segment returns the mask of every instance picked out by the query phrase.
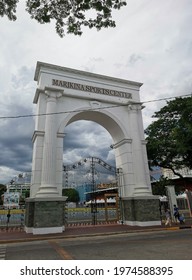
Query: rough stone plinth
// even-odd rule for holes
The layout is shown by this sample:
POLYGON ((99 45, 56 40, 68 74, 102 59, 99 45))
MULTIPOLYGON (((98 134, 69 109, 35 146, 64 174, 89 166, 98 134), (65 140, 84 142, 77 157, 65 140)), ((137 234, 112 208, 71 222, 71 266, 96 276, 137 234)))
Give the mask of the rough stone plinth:
POLYGON ((155 225, 159 225, 161 224, 160 220, 159 203, 159 199, 154 196, 150 196, 148 197, 138 197, 126 198, 122 199, 122 206, 124 215, 123 220, 124 223, 128 225, 149 226, 155 225))
POLYGON ((63 232, 65 229, 64 224, 65 226, 65 205, 66 197, 60 197, 56 198, 29 198, 26 200, 26 204, 25 227, 25 231, 28 233, 39 234, 43 234, 56 233, 63 232))

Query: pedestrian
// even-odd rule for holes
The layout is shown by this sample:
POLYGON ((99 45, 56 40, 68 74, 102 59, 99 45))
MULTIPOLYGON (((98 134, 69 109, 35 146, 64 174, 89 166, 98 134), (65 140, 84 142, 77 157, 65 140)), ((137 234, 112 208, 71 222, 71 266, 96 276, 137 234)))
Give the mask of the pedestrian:
POLYGON ((180 224, 184 224, 185 223, 185 219, 184 214, 181 214, 179 217, 180 224))
POLYGON ((165 212, 166 221, 165 222, 165 226, 167 226, 167 225, 171 226, 171 217, 170 210, 167 208, 165 212))
POLYGON ((178 219, 179 223, 180 221, 180 216, 179 209, 174 203, 174 214, 173 214, 175 218, 176 223, 178 219))
POLYGON ((10 209, 8 209, 7 220, 7 225, 9 223, 11 215, 10 213, 10 209))

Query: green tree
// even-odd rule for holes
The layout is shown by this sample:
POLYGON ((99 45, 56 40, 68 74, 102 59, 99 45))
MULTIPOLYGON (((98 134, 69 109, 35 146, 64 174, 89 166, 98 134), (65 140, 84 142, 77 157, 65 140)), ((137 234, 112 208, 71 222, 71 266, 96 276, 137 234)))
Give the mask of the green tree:
POLYGON ((163 196, 166 195, 166 190, 165 186, 167 186, 171 184, 171 181, 167 178, 163 176, 161 176, 159 180, 156 182, 154 183, 156 184, 152 184, 152 191, 153 195, 159 195, 163 196))
POLYGON ((80 199, 78 191, 73 188, 66 188, 68 189, 63 189, 62 191, 62 195, 65 196, 69 197, 67 199, 67 201, 71 202, 75 202, 75 203, 79 202, 80 199))
POLYGON ((145 132, 147 136, 147 149, 148 157, 150 165, 154 166, 158 166, 172 170, 175 175, 182 177, 182 175, 177 171, 185 167, 192 168, 192 97, 185 98, 177 98, 171 101, 168 101, 166 106, 165 106, 159 111, 154 113, 153 117, 158 119, 149 125, 145 132))
POLYGON ((27 190, 25 192, 25 198, 31 197, 30 196, 30 192, 31 191, 27 190))
MULTIPOLYGON (((168 177, 161 176, 159 180, 154 183, 152 183, 152 191, 153 195, 158 195, 162 196, 167 195, 165 186, 173 185, 173 181, 172 180, 167 178, 168 177)), ((175 185, 175 191, 176 195, 177 195, 185 191, 185 186, 183 186, 183 184, 181 185, 175 185)))
MULTIPOLYGON (((82 31, 81 27, 84 26, 91 28, 95 27, 98 30, 109 27, 116 27, 115 21, 111 19, 112 17, 112 11, 119 9, 127 3, 123 0, 48 0, 26 0, 26 11, 30 14, 32 19, 34 19, 41 24, 55 22, 56 31, 59 35, 59 36, 63 37, 65 33, 65 28, 67 33, 72 33, 76 35, 81 35, 82 31)), ((17 19, 16 12, 17 5, 20 0, 5 0, 0 2, 0 16, 7 16, 9 20, 13 21, 17 19)))
POLYGON ((0 205, 3 204, 3 199, 2 201, 1 197, 6 191, 6 186, 2 184, 0 184, 0 205))

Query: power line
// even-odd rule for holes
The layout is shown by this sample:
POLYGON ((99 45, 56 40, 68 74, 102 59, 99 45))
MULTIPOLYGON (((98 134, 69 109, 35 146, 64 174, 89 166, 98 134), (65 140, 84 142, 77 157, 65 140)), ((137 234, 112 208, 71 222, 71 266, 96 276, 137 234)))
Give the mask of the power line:
POLYGON ((76 110, 65 111, 50 113, 33 114, 24 115, 12 116, 0 117, 0 119, 15 119, 22 118, 35 117, 40 116, 55 115, 71 113, 76 113, 90 111, 101 110, 109 108, 119 107, 123 106, 127 106, 127 104, 121 104, 123 105, 119 105, 109 106, 101 107, 86 109, 87 110, 83 109, 84 110, 80 109, 76 110))
MULTIPOLYGON (((127 103, 125 104, 117 105, 101 107, 86 109, 81 110, 81 109, 76 110, 64 111, 51 113, 33 114, 24 115, 10 116, 2 116, 1 115, 0 120, 11 119, 27 118, 32 117, 44 116, 51 115, 55 115, 71 113, 77 113, 89 111, 101 110, 106 109, 125 106, 129 105, 127 103)), ((184 97, 188 96, 192 96, 192 93, 188 94, 178 96, 163 98, 151 100, 141 102, 142 104, 155 102, 164 101, 176 98, 184 97)))
POLYGON ((162 101, 168 100, 172 99, 177 98, 188 96, 192 96, 192 93, 189 94, 187 94, 178 96, 163 98, 152 100, 144 101, 141 103, 145 104, 143 103, 148 103, 162 101))

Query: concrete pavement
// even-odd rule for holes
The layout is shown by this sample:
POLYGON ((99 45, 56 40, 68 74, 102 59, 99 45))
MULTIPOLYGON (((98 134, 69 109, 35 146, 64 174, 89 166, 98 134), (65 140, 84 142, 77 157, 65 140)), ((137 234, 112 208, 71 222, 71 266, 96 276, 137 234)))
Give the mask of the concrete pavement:
POLYGON ((163 225, 159 226, 150 226, 146 227, 132 226, 116 224, 91 225, 83 226, 79 226, 67 227, 63 233, 53 234, 45 234, 37 235, 29 234, 25 233, 24 228, 7 228, 9 229, 4 228, 0 230, 0 244, 20 242, 34 241, 41 240, 58 239, 63 238, 70 238, 90 236, 107 235, 119 234, 123 233, 134 232, 154 231, 171 230, 177 230, 181 229, 192 228, 191 221, 182 225, 178 224, 173 224, 171 227, 163 225))

